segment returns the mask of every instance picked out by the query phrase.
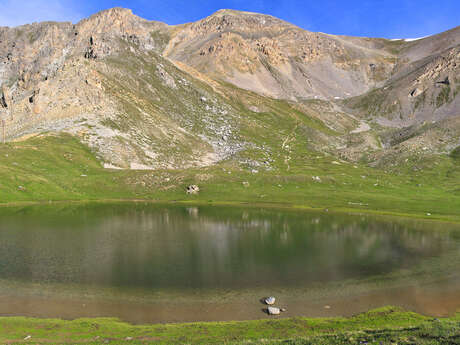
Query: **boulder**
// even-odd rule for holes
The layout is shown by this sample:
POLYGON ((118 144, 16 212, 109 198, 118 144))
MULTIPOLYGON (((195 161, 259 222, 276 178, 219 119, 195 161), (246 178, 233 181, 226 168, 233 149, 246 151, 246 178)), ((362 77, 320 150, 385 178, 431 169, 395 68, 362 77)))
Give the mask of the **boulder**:
POLYGON ((271 315, 278 315, 280 314, 280 310, 279 308, 270 306, 269 308, 268 306, 268 314, 271 315))
POLYGON ((268 305, 272 305, 274 304, 276 300, 275 297, 271 296, 266 298, 265 298, 264 302, 268 305))
POLYGON ((159 64, 157 67, 157 71, 156 73, 159 78, 163 81, 165 85, 173 89, 177 89, 177 85, 174 78, 165 70, 163 65, 159 64))
POLYGON ((191 185, 189 186, 188 186, 186 191, 188 195, 189 194, 198 194, 200 190, 198 186, 196 185, 191 185))

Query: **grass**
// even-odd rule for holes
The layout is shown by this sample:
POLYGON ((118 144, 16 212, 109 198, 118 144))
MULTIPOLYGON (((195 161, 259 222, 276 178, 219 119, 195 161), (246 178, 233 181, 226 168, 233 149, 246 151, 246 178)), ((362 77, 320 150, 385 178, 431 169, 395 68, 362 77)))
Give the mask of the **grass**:
MULTIPOLYGON (((455 222, 460 222, 460 166, 456 149, 450 156, 412 156, 406 161, 394 161, 381 168, 339 161, 335 157, 309 151, 299 138, 304 138, 305 130, 294 117, 287 125, 291 158, 288 166, 285 162, 282 150, 275 152, 270 170, 260 166, 257 173, 253 172, 254 167, 241 164, 239 156, 208 168, 176 170, 138 171, 104 169, 91 151, 74 137, 65 134, 36 136, 25 141, 0 145, 0 202, 6 205, 31 202, 98 200, 143 200, 201 204, 249 204, 306 209, 313 208, 327 208, 331 211, 389 214, 455 222), (201 189, 199 195, 191 196, 185 193, 185 186, 197 183, 201 189), (320 176, 320 181, 313 180, 313 176, 320 176)), ((271 319, 251 321, 176 324, 132 325, 113 319, 46 320, 16 317, 0 319, 0 343, 83 343, 140 344, 147 343, 170 344, 400 344, 459 344, 460 315, 439 320, 394 308, 388 307, 348 318, 309 318, 271 319)), ((255 152, 243 152, 248 158, 255 159, 255 152)), ((264 112, 253 116, 271 116, 264 112)))
POLYGON ((392 307, 385 307, 347 318, 303 318, 271 319, 251 321, 142 325, 131 325, 115 319, 79 319, 71 321, 52 319, 35 319, 18 317, 10 318, 0 318, 0 343, 27 343, 38 344, 53 343, 126 344, 144 344, 148 343, 165 344, 367 344, 458 344, 460 340, 460 315, 449 318, 435 319, 392 307))
MULTIPOLYGON (((460 190, 458 184, 460 177, 460 167, 456 152, 450 156, 412 156, 403 162, 391 161, 383 168, 372 168, 368 166, 340 161, 331 156, 313 153, 295 154, 304 144, 296 141, 296 131, 303 131, 293 126, 293 140, 289 142, 293 153, 287 167, 282 153, 278 153, 268 170, 259 166, 256 174, 254 167, 240 163, 241 156, 211 167, 181 170, 134 171, 103 169, 91 151, 71 135, 46 135, 34 137, 22 142, 0 145, 0 203, 96 200, 143 200, 192 203, 231 204, 247 203, 281 207, 316 208, 340 211, 403 215, 436 220, 460 222, 460 190), (198 184, 201 190, 198 195, 192 196, 185 194, 185 187, 191 184, 198 184), (313 180, 318 175, 319 181, 313 180)), ((242 154, 254 159, 253 153, 249 151, 242 154)))
POLYGON ((451 157, 457 160, 460 160, 460 146, 456 148, 451 152, 451 157))
POLYGON ((436 101, 436 107, 438 108, 445 104, 449 102, 449 98, 450 92, 451 91, 450 86, 446 86, 448 87, 443 87, 441 91, 437 96, 436 101))

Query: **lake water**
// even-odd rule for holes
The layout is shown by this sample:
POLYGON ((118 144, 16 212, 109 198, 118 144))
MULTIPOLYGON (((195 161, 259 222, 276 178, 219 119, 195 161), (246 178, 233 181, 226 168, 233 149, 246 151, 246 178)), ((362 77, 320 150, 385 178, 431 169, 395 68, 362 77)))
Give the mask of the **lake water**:
POLYGON ((349 315, 384 305, 396 305, 434 316, 449 315, 460 309, 460 229, 458 225, 376 217, 247 207, 169 206, 150 204, 95 204, 59 204, 0 209, 0 315, 17 315, 66 318, 91 317, 117 317, 133 323, 255 319, 267 317, 260 299, 268 295, 277 296, 280 305, 289 309, 283 316, 322 316, 349 315))

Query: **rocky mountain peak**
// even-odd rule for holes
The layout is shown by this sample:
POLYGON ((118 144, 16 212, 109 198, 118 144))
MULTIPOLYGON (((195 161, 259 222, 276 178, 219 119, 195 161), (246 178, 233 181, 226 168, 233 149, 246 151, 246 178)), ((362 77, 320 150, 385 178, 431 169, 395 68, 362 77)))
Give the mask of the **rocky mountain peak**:
POLYGON ((128 20, 131 18, 135 17, 140 20, 145 20, 141 18, 134 15, 131 9, 123 8, 119 7, 115 7, 104 10, 98 12, 85 19, 82 20, 82 22, 86 21, 90 21, 95 22, 93 21, 106 22, 111 21, 128 20))
POLYGON ((239 16, 249 14, 257 14, 255 13, 242 11, 230 9, 221 9, 210 15, 213 16, 219 16, 230 15, 234 15, 239 16))
MULTIPOLYGON (((413 41, 347 37, 310 32, 271 16, 225 9, 194 23, 174 26, 137 17, 130 9, 113 8, 97 13, 75 25, 71 23, 40 23, 13 28, 0 28, 0 118, 7 120, 6 137, 12 139, 31 133, 52 130, 65 130, 78 135, 107 162, 119 167, 141 166, 170 168, 184 165, 183 157, 188 157, 188 166, 210 164, 242 149, 251 138, 242 139, 237 136, 243 113, 227 99, 220 98, 222 94, 237 92, 239 100, 255 99, 248 106, 251 112, 266 112, 273 99, 288 100, 334 130, 345 132, 359 125, 356 135, 371 128, 367 120, 377 121, 380 126, 402 127, 441 121, 452 127, 451 120, 458 115, 460 30, 457 28, 439 35, 413 41), (171 163, 171 152, 176 152, 175 161, 171 163)), ((317 142, 334 151, 332 146, 341 144, 345 156, 358 158, 363 148, 360 143, 349 149, 344 144, 318 133, 317 142)), ((395 142, 414 133, 409 131, 390 135, 383 142, 395 142)), ((452 147, 453 132, 446 135, 439 147, 452 147)), ((380 147, 369 137, 374 149, 380 147)))
POLYGON ((259 20, 264 19, 271 19, 279 23, 284 23, 291 26, 293 25, 273 16, 259 13, 229 9, 222 9, 217 11, 208 17, 206 18, 213 18, 232 17, 250 21, 251 19, 255 19, 259 20))
POLYGON ((249 12, 239 11, 228 9, 222 9, 207 17, 193 24, 192 27, 195 32, 205 33, 214 32, 225 32, 230 30, 234 30, 238 32, 244 32, 251 35, 273 31, 273 29, 277 30, 280 28, 294 28, 295 26, 273 16, 249 12))
POLYGON ((148 21, 133 14, 131 10, 122 8, 112 8, 97 13, 88 18, 81 21, 75 26, 79 34, 85 34, 89 33, 94 34, 117 35, 129 35, 138 34, 145 35, 145 27, 148 26, 148 21))
POLYGON ((336 36, 310 32, 277 18, 268 15, 230 10, 221 10, 206 18, 191 24, 176 32, 164 53, 167 57, 191 66, 202 72, 232 83, 242 88, 273 97, 290 99, 311 98, 341 98, 362 93, 382 82, 388 75, 394 65, 386 56, 391 57, 391 53, 365 47, 358 41, 336 36))

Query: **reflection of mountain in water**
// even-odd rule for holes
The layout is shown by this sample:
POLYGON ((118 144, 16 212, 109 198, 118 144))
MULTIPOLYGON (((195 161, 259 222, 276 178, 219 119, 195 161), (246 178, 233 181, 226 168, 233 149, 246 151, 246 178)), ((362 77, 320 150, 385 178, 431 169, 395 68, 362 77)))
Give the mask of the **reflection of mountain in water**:
POLYGON ((422 231, 416 223, 405 224, 368 217, 253 209, 236 209, 201 207, 168 207, 133 205, 93 205, 64 211, 27 212, 22 210, 23 217, 7 218, 0 226, 0 279, 22 279, 27 281, 95 284, 104 286, 149 288, 168 287, 181 288, 248 287, 282 285, 304 286, 314 282, 367 277, 386 273, 403 268, 409 269, 425 258, 439 255, 459 245, 448 232, 422 231))

